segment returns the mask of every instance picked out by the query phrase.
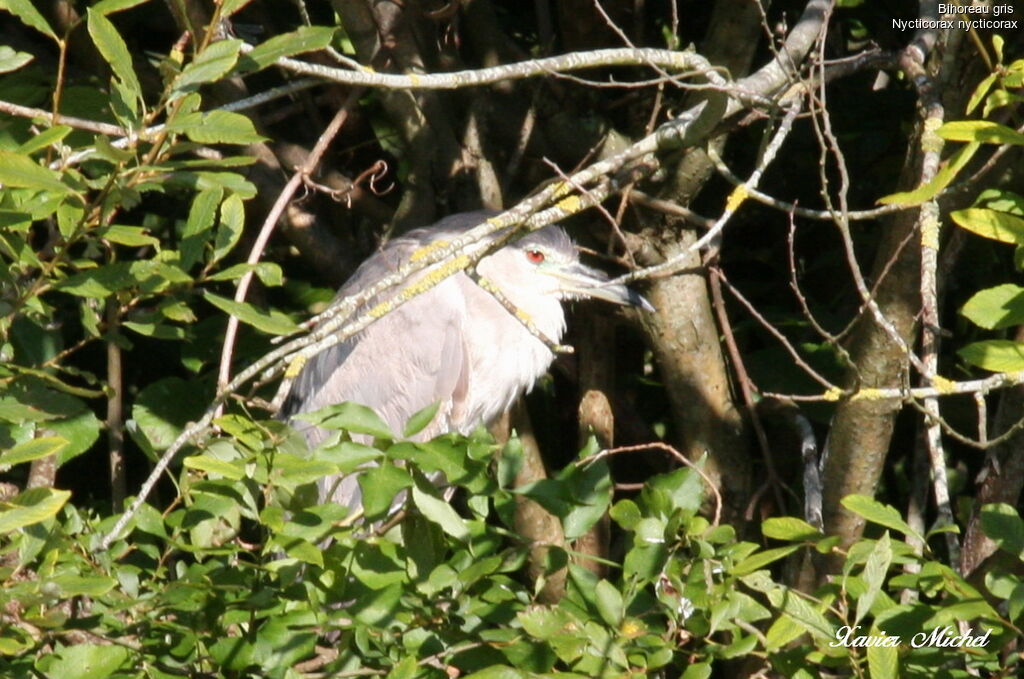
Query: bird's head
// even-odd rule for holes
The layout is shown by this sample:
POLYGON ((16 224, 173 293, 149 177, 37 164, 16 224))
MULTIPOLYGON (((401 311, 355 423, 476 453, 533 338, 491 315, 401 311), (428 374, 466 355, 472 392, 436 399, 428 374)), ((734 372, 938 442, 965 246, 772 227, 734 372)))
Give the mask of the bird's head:
POLYGON ((527 287, 533 292, 563 300, 585 299, 590 298, 604 300, 618 305, 638 307, 647 311, 654 311, 654 307, 638 292, 620 283, 612 283, 604 272, 587 266, 579 261, 579 253, 573 242, 561 227, 549 226, 522 238, 500 252, 503 272, 512 275, 513 289, 527 287))

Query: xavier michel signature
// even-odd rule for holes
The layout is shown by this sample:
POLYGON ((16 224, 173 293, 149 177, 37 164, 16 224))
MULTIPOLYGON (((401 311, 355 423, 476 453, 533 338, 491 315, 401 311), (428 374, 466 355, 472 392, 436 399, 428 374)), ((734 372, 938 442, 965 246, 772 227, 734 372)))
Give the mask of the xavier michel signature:
MULTIPOLYGON (((917 633, 910 638, 909 645, 915 648, 928 647, 951 648, 967 647, 972 648, 983 647, 988 645, 991 629, 982 634, 972 634, 973 630, 960 633, 952 625, 926 632, 917 633)), ((861 626, 842 626, 835 633, 836 641, 829 643, 831 647, 863 648, 868 647, 900 647, 904 642, 899 635, 889 635, 880 630, 875 633, 865 635, 859 634, 861 626)))

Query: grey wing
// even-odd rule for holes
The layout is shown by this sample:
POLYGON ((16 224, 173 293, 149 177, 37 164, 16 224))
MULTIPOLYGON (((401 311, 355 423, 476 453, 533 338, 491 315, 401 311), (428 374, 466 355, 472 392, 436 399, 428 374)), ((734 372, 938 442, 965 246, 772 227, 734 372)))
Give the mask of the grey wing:
MULTIPOLYGON (((396 434, 401 433, 411 415, 436 402, 441 403, 436 417, 416 438, 426 439, 449 430, 466 392, 466 354, 463 348, 464 303, 455 280, 449 279, 427 293, 411 300, 389 313, 349 340, 324 351, 311 359, 303 369, 292 388, 293 403, 290 414, 313 411, 329 405, 350 401, 369 406, 378 413, 396 434)), ((356 477, 351 475, 343 479, 325 478, 320 483, 322 501, 329 499, 354 509, 360 505, 361 497, 356 477)), ((319 444, 328 434, 322 429, 297 422, 311 445, 319 444)))
MULTIPOLYGON (((465 385, 465 353, 463 349, 462 329, 465 317, 461 299, 449 300, 446 288, 452 287, 446 281, 429 294, 413 299, 389 313, 352 338, 313 357, 304 367, 292 388, 296 401, 288 414, 313 411, 329 405, 350 401, 369 406, 378 413, 395 433, 400 433, 411 415, 436 402, 442 403, 437 416, 429 429, 437 432, 447 425, 465 385)), ((321 441, 324 434, 311 431, 306 436, 314 443, 321 441)))

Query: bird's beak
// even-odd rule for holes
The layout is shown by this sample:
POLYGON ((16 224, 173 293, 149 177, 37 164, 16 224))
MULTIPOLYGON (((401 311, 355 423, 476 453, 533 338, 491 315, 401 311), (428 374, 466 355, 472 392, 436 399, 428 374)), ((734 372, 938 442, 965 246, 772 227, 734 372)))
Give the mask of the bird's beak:
POLYGON ((652 312, 656 309, 639 293, 623 284, 611 283, 604 272, 589 267, 578 262, 565 267, 552 268, 544 272, 556 278, 559 282, 561 291, 569 298, 594 298, 620 305, 637 307, 646 311, 652 312))

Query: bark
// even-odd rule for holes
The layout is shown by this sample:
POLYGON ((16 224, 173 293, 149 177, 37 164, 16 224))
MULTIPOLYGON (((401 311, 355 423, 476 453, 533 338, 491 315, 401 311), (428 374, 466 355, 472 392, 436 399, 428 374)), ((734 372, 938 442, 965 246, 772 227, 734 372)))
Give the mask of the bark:
MULTIPOLYGON (((527 572, 532 582, 544 578, 543 584, 538 594, 540 603, 554 604, 564 598, 567 572, 564 568, 552 573, 544 574, 551 547, 566 548, 564 532, 560 520, 537 503, 525 497, 518 496, 513 528, 519 536, 530 543, 527 572)), ((509 439, 509 422, 515 428, 523 448, 523 464, 515 480, 516 487, 547 478, 547 474, 524 402, 520 399, 503 422, 495 427, 505 430, 497 436, 499 441, 509 439)))
MULTIPOLYGON (((645 328, 669 396, 678 447, 689 458, 695 460, 707 454, 707 473, 723 494, 723 520, 741 525, 752 485, 749 449, 744 433, 741 413, 734 402, 707 286, 698 252, 687 260, 688 272, 653 281, 649 297, 658 311, 645 320, 645 328)), ((752 4, 740 1, 716 3, 704 50, 711 62, 726 67, 735 76, 748 71, 761 34, 760 15, 752 4)), ((683 158, 659 197, 689 206, 710 177, 713 167, 705 152, 694 149, 683 158)), ((672 257, 686 250, 698 237, 678 219, 663 218, 644 229, 645 249, 652 248, 660 254, 643 264, 672 257)), ((724 136, 710 141, 719 151, 724 147, 724 136)))
MULTIPOLYGON (((609 394, 616 393, 614 376, 615 372, 615 327, 591 307, 581 320, 576 347, 579 359, 579 391, 581 395, 579 407, 579 441, 581 449, 592 434, 602 448, 609 448, 615 445, 615 419, 609 394)), ((610 538, 610 519, 606 514, 586 534, 577 539, 573 549, 579 554, 607 558, 610 538)), ((587 559, 583 556, 575 556, 574 560, 602 578, 606 573, 606 567, 597 561, 587 559)))
MULTIPOLYGON (((740 525, 751 488, 750 466, 742 419, 730 392, 729 378, 718 338, 719 334, 710 303, 706 282, 697 253, 693 253, 688 262, 693 268, 683 273, 653 281, 648 298, 658 311, 645 317, 644 324, 649 342, 653 349, 669 399, 678 449, 691 460, 698 460, 707 455, 705 471, 724 496, 723 521, 740 525)), ((678 235, 670 229, 661 241, 655 243, 666 259, 683 251, 696 240, 696 235, 687 230, 678 235)))
MULTIPOLYGON (((980 509, 989 503, 1005 503, 1016 506, 1019 501, 1024 483, 1024 454, 1020 453, 1024 445, 1024 430, 1019 430, 989 452, 981 477, 972 515, 967 526, 961 557, 961 570, 964 576, 968 576, 997 551, 997 545, 982 532, 980 509)), ((1001 396, 993 427, 995 436, 1003 434, 1016 424, 1024 411, 1024 387, 1018 386, 1005 391, 1001 396)), ((1024 342, 1024 329, 1018 329, 1015 340, 1024 342)))
MULTIPOLYGON (((888 451, 896 416, 901 408, 899 399, 882 400, 853 398, 840 404, 833 419, 825 454, 826 458, 823 475, 823 516, 826 533, 840 535, 844 548, 860 538, 864 527, 863 519, 842 507, 839 501, 848 494, 874 495, 888 451)), ((916 316, 920 305, 919 286, 919 249, 915 238, 917 211, 906 211, 888 220, 874 262, 871 279, 877 281, 888 266, 888 272, 879 282, 875 299, 880 310, 908 346, 912 345, 916 316)), ((897 388, 906 381, 909 359, 905 353, 868 312, 864 312, 847 345, 851 363, 847 376, 847 385, 862 388, 897 388)), ((918 145, 914 143, 904 175, 908 178, 917 175, 918 145)), ((837 573, 843 562, 842 555, 831 555, 829 571, 837 573)))

